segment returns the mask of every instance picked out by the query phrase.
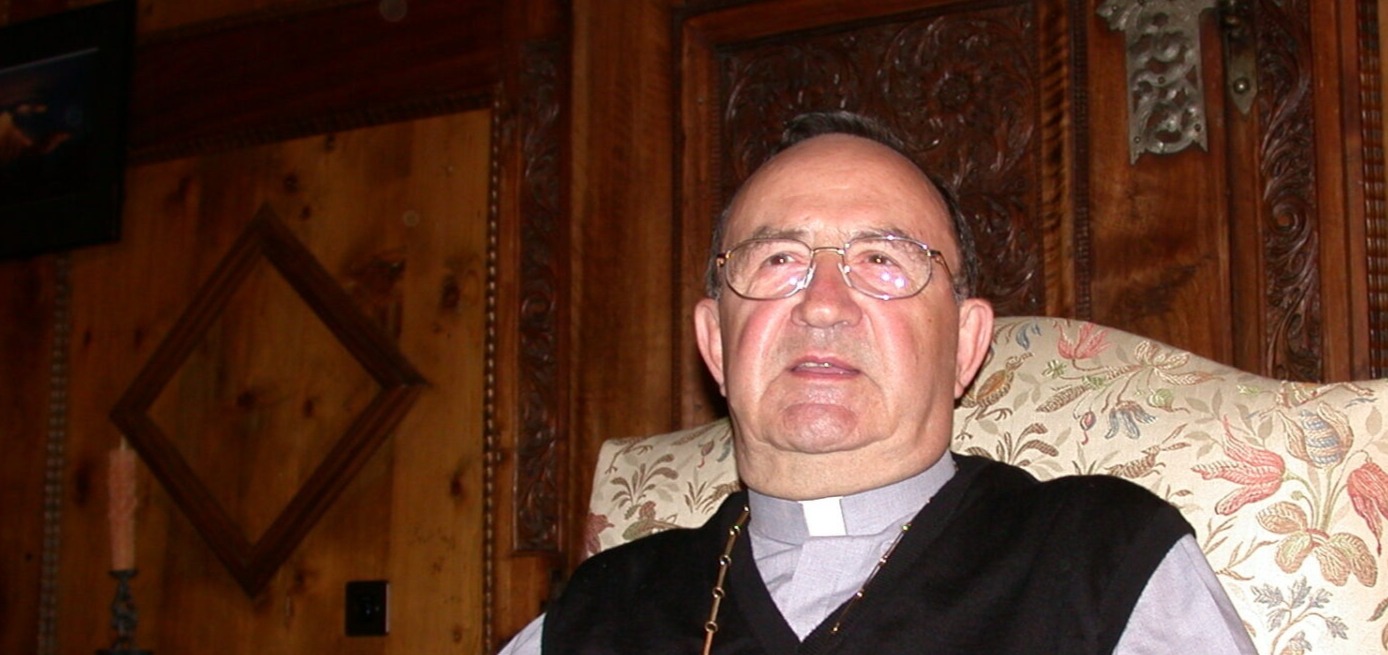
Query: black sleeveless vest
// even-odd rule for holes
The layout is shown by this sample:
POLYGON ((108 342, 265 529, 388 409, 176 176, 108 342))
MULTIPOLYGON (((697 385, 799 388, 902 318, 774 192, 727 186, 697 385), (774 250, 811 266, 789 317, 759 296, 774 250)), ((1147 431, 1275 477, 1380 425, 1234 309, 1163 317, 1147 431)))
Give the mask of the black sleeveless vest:
MULTIPOLYGON (((736 541, 712 652, 720 654, 813 653, 892 655, 903 653, 956 654, 1035 654, 1111 653, 1150 575, 1178 539, 1192 530, 1176 509, 1139 486, 1114 477, 1076 476, 1041 483, 1020 469, 981 458, 954 455, 960 470, 921 511, 864 596, 844 617, 838 634, 830 634, 842 606, 801 643, 777 610, 757 571, 746 533, 736 541)), ((544 624, 543 655, 700 653, 713 588, 728 529, 746 504, 746 492, 731 495, 703 528, 658 533, 594 556, 578 569, 560 598, 548 608, 544 624)))

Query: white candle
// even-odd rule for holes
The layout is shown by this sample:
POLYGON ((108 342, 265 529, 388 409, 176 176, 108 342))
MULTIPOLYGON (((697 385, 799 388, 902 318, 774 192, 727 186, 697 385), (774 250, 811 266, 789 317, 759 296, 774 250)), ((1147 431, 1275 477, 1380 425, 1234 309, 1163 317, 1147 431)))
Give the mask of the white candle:
POLYGON ((135 472, 136 456, 134 451, 124 447, 123 442, 121 447, 111 450, 109 462, 109 501, 108 516, 110 527, 112 562, 112 570, 130 570, 135 568, 135 544, 134 515, 136 507, 136 495, 135 472))

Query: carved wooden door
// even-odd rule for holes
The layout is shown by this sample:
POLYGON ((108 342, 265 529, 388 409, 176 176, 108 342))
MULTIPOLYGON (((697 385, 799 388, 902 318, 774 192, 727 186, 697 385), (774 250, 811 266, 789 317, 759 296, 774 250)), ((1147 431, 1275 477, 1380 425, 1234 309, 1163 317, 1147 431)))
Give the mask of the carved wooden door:
MULTIPOLYGON (((982 290, 1002 314, 1039 314, 1078 317, 1138 332, 1250 370, 1301 379, 1344 378, 1370 374, 1370 335, 1383 332, 1382 319, 1369 311, 1371 253, 1367 236, 1383 232, 1380 127, 1377 121, 1377 19, 1371 2, 1167 0, 867 1, 772 0, 750 3, 691 2, 678 21, 677 125, 682 139, 675 193, 680 222, 681 280, 696 280, 705 263, 710 224, 737 186, 766 155, 786 118, 804 110, 844 107, 878 116, 903 133, 919 162, 953 189, 975 222, 985 266, 982 290)), ((679 334, 681 421, 690 425, 717 413, 687 324, 679 334)), ((701 292, 693 283, 682 285, 682 306, 690 307, 701 292)))

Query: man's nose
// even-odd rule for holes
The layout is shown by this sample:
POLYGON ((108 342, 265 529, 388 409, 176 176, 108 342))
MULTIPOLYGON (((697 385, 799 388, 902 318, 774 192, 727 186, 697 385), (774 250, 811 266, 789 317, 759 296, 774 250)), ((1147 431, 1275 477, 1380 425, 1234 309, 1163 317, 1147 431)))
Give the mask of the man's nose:
POLYGON ((849 286, 842 268, 843 258, 836 250, 824 249, 813 252, 812 269, 808 272, 810 278, 805 287, 799 294, 799 302, 795 309, 796 317, 800 322, 813 327, 830 327, 855 324, 861 318, 860 295, 849 286))

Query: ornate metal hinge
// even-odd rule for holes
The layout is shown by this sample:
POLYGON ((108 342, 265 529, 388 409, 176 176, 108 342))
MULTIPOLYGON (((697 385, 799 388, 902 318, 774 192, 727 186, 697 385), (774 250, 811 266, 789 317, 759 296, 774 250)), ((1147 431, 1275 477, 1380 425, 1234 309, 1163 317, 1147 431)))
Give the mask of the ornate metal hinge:
POLYGON ((1257 92, 1256 64, 1251 25, 1251 6, 1249 0, 1106 0, 1097 10, 1111 28, 1125 33, 1128 98, 1130 159, 1134 162, 1144 153, 1167 154, 1183 151, 1193 144, 1207 150, 1207 124, 1200 63, 1199 22, 1201 12, 1218 7, 1224 45, 1225 72, 1230 100, 1246 115, 1257 92))

